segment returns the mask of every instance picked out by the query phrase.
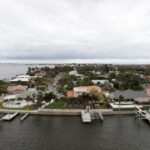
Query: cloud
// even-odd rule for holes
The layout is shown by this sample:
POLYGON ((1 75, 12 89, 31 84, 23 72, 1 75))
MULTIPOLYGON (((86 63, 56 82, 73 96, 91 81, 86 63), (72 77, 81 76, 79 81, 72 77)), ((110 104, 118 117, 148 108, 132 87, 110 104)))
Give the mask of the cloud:
POLYGON ((28 58, 37 59, 43 58, 62 59, 66 59, 70 58, 77 59, 117 59, 135 59, 150 58, 150 8, 150 1, 148 0, 106 0, 50 0, 0 0, 0 58, 11 58, 24 59, 28 58))

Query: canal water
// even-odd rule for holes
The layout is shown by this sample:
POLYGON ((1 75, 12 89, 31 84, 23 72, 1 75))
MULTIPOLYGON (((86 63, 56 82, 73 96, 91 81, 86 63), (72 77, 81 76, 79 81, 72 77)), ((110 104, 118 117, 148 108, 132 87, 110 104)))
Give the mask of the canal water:
POLYGON ((150 127, 148 123, 141 121, 139 125, 133 116, 110 116, 106 117, 103 123, 99 121, 88 124, 82 124, 80 117, 70 117, 34 116, 29 116, 24 122, 20 122, 19 117, 11 122, 3 122, 3 127, 0 131, 0 150, 150 150, 150 127))

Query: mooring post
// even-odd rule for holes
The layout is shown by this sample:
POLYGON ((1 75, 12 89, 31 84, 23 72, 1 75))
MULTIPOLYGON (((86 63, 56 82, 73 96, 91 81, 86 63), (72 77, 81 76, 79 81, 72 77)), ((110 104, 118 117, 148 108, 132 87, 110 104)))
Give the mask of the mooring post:
POLYGON ((0 112, 0 128, 2 128, 2 114, 0 112))
POLYGON ((2 128, 2 119, 0 119, 0 128, 2 128))

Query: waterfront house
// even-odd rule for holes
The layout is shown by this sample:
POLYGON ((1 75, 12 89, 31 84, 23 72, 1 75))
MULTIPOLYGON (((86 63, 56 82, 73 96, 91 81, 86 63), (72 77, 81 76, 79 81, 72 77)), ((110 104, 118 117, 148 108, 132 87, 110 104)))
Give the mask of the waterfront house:
POLYGON ((33 98, 34 95, 35 97, 38 93, 38 92, 35 88, 31 88, 27 90, 23 92, 23 90, 21 93, 15 94, 7 95, 2 99, 4 100, 8 100, 20 98, 24 99, 29 98, 27 97, 33 98))
POLYGON ((138 97, 143 97, 147 96, 146 92, 144 90, 140 91, 136 91, 128 89, 128 90, 121 91, 117 90, 116 91, 111 93, 112 96, 114 100, 119 100, 119 97, 122 95, 125 101, 126 100, 130 100, 134 101, 132 100, 138 97))
POLYGON ((17 95, 17 98, 21 98, 25 99, 29 97, 32 98, 33 98, 33 94, 35 97, 38 93, 38 91, 34 88, 30 88, 26 91, 24 91, 24 92, 17 95))
POLYGON ((95 84, 99 84, 103 85, 111 83, 108 81, 110 80, 92 80, 92 83, 95 84))
POLYGON ((101 89, 99 86, 82 86, 78 87, 73 88, 73 90, 71 91, 67 91, 67 97, 78 97, 78 96, 83 94, 84 93, 89 93, 93 91, 95 91, 99 93, 101 93, 102 90, 101 89))
POLYGON ((138 97, 134 99, 135 103, 142 104, 150 104, 150 97, 149 96, 145 97, 147 96, 143 97, 138 97))
POLYGON ((8 86, 8 90, 7 88, 8 93, 13 95, 18 94, 19 94, 26 91, 28 88, 28 86, 18 85, 14 86, 8 86))
POLYGON ((31 76, 27 75, 17 75, 17 76, 11 79, 10 82, 19 82, 17 81, 25 82, 29 82, 31 78, 31 76))

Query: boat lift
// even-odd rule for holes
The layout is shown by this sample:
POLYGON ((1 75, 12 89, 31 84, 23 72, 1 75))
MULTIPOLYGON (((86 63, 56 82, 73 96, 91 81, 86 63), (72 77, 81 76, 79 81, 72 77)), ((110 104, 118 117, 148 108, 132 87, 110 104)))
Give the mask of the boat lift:
POLYGON ((86 110, 81 111, 81 116, 83 124, 84 123, 89 123, 93 121, 91 120, 99 120, 103 121, 104 119, 104 118, 101 112, 99 111, 94 110, 90 110, 90 107, 87 107, 86 110))
POLYGON ((147 120, 149 123, 150 125, 150 110, 146 111, 143 111, 140 107, 136 106, 135 117, 138 118, 139 122, 141 121, 139 120, 147 120))

